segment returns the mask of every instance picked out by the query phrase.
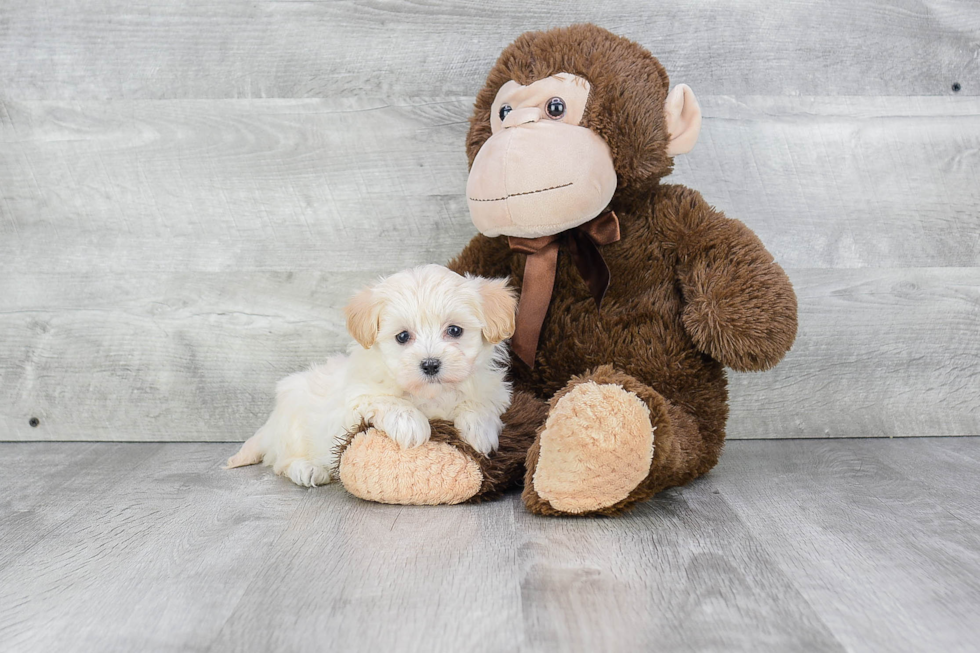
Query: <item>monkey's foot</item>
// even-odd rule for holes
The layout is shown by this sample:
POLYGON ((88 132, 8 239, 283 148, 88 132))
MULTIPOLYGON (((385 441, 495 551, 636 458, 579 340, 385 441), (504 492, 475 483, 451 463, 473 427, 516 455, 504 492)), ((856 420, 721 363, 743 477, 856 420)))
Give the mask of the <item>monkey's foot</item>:
POLYGON ((619 512, 632 504, 627 498, 650 474, 654 451, 654 421, 647 403, 618 383, 597 383, 592 379, 574 385, 553 404, 543 430, 529 452, 524 497, 528 509, 539 514, 579 514, 619 512))
POLYGON ((414 448, 402 449, 384 433, 372 428, 354 436, 340 458, 339 477, 347 491, 361 499, 390 504, 418 505, 456 504, 470 499, 480 491, 484 480, 483 474, 475 459, 449 443, 432 439, 414 448))
POLYGON ((373 428, 357 434, 350 438, 341 453, 339 465, 339 478, 349 492, 362 499, 384 503, 426 505, 449 504, 492 500, 521 482, 528 450, 535 439, 537 430, 544 421, 548 410, 546 403, 526 393, 514 392, 510 409, 501 416, 505 426, 499 437, 499 449, 487 456, 482 455, 460 437, 452 422, 441 420, 430 421, 431 435, 427 442, 416 448, 402 449, 381 432, 373 428))

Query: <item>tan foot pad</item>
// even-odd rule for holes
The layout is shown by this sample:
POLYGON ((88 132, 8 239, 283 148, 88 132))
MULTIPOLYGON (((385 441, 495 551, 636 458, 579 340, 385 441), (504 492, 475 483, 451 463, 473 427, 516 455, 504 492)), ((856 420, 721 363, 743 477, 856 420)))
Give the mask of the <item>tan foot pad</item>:
POLYGON ((361 499, 388 504, 421 505, 456 504, 471 498, 481 489, 483 477, 477 462, 447 443, 429 441, 417 447, 403 450, 387 436, 372 428, 356 436, 341 456, 340 465, 340 479, 347 491, 361 499))
POLYGON ((576 386, 558 401, 551 412, 540 437, 540 453, 533 479, 535 492, 555 509, 570 513, 581 513, 601 509, 623 500, 648 475, 653 455, 653 429, 648 408, 640 398, 615 384, 600 384, 590 381, 576 386))

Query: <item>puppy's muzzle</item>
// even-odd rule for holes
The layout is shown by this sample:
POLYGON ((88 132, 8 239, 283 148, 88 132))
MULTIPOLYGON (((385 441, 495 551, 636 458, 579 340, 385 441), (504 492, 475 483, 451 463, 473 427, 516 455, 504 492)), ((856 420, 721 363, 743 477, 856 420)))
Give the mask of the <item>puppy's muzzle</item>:
POLYGON ((438 374, 441 366, 441 362, 439 359, 429 358, 421 361, 420 366, 424 374, 429 377, 433 377, 438 374))

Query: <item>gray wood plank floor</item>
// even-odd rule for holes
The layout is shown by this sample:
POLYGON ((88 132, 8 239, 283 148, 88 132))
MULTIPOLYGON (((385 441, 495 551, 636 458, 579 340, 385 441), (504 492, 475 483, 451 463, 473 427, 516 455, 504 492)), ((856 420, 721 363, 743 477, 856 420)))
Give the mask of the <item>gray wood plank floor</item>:
POLYGON ((515 495, 487 505, 431 508, 386 506, 357 501, 336 487, 302 490, 258 467, 226 472, 219 466, 234 444, 0 443, 0 640, 5 651, 259 650, 590 651, 634 650, 727 651, 750 650, 973 651, 980 629, 980 495, 980 437, 877 440, 791 440, 730 442, 718 468, 705 478, 662 495, 622 519, 546 519, 528 515, 515 495))

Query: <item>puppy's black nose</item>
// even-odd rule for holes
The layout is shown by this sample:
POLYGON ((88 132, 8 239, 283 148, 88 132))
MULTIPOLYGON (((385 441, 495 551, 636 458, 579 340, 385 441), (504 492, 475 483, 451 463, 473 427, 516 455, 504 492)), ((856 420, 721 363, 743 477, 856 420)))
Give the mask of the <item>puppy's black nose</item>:
POLYGON ((442 362, 438 359, 428 358, 430 359, 425 359, 419 364, 424 374, 428 376, 433 376, 438 373, 442 362))

